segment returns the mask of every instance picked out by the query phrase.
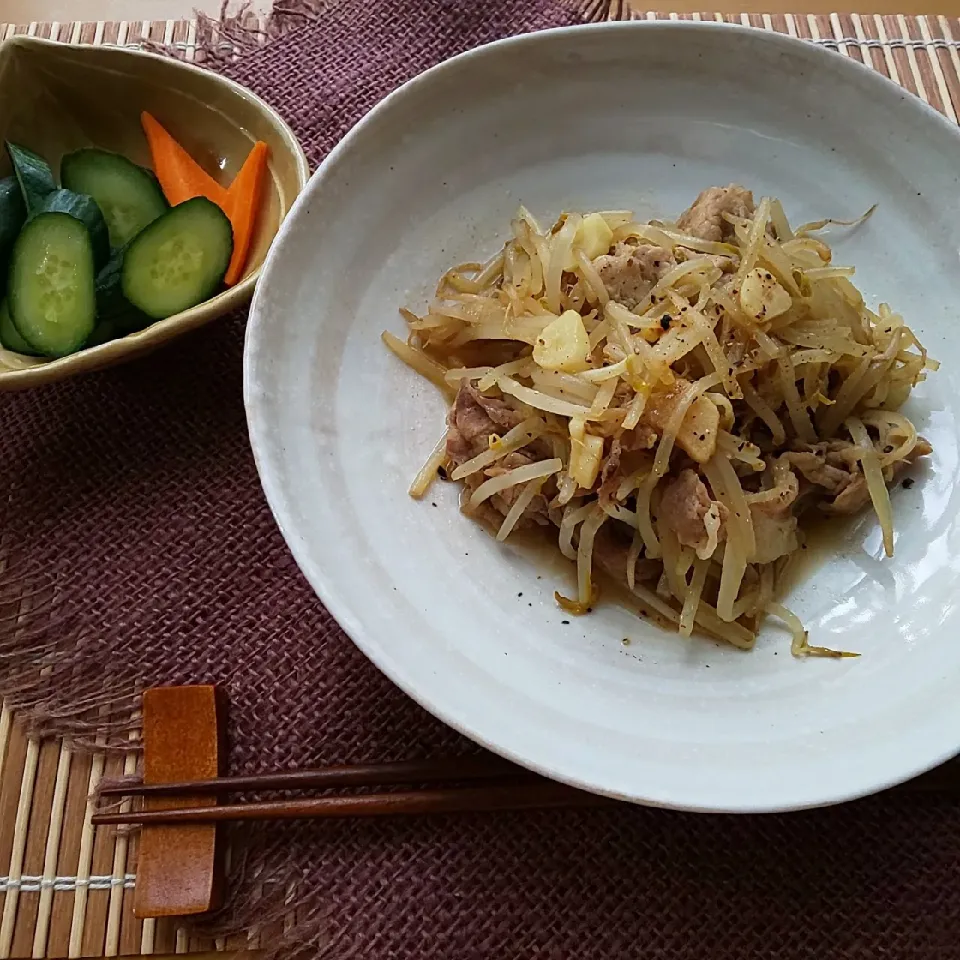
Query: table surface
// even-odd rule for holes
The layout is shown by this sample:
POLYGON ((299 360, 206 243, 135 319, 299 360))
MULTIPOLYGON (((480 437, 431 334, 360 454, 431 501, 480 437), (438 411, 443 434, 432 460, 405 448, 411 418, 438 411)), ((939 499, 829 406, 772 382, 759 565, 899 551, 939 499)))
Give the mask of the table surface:
MULTIPOLYGON (((50 21, 161 20, 192 17, 197 9, 212 16, 219 12, 222 0, 0 0, 0 23, 24 23, 50 21)), ((724 13, 786 13, 801 10, 805 13, 852 12, 865 9, 859 0, 717 0, 705 4, 703 0, 674 0, 667 6, 677 13, 709 10, 724 13)), ((65 757, 56 743, 29 746, 23 736, 8 730, 12 737, 7 745, 10 770, 31 763, 52 775, 38 779, 48 791, 62 778, 53 776, 65 757)), ((872 13, 929 14, 960 17, 960 0, 872 0, 867 9, 872 13)), ((68 812, 77 806, 77 813, 86 803, 86 785, 92 775, 91 758, 78 757, 70 782, 79 784, 78 789, 71 787, 65 803, 68 812)), ((89 852, 95 873, 110 872, 112 859, 114 876, 122 873, 127 857, 98 846, 89 852)), ((15 797, 6 795, 20 790, 13 778, 8 783, 0 782, 0 806, 8 810, 15 806, 15 797)), ((69 928, 68 904, 57 904, 51 923, 69 928)), ((98 913, 115 913, 118 924, 120 899, 111 893, 109 907, 105 901, 97 906, 98 913)), ((31 857, 36 861, 42 854, 43 838, 31 831, 30 848, 40 845, 31 857)), ((128 953, 134 931, 123 930, 120 939, 121 953, 128 953)), ((268 12, 274 0, 253 0, 252 8, 259 13, 268 12)), ((158 939, 158 949, 184 948, 179 940, 175 943, 158 939)), ((193 960, 212 960, 223 953, 194 953, 193 960)), ((78 942, 75 955, 91 955, 90 945, 78 942)), ((25 955, 20 949, 29 950, 29 943, 14 943, 14 956, 25 955)), ((5 830, 0 828, 0 852, 10 854, 5 845, 5 830)), ((4 740, 3 717, 0 721, 0 749, 4 740)), ((632 0, 636 7, 647 9, 645 4, 632 0)), ((0 956, 10 955, 0 944, 0 956)), ((132 943, 140 944, 138 933, 132 943)), ((4 873, 5 863, 0 866, 0 874, 4 873)), ((234 8, 239 0, 230 0, 234 8)))

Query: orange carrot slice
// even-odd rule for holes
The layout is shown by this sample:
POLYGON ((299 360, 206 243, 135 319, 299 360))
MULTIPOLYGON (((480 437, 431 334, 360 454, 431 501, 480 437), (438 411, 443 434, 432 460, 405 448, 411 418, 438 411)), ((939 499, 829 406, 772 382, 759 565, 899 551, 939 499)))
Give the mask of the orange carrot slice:
POLYGON ((166 199, 173 206, 198 196, 203 196, 222 207, 226 204, 227 191, 202 169, 188 153, 150 113, 144 111, 141 115, 141 121, 150 149, 154 170, 166 199))
POLYGON ((232 223, 234 239, 233 255, 223 282, 230 287, 241 279, 249 252, 258 213, 261 206, 267 168, 268 145, 261 141, 257 141, 228 190, 224 210, 232 223))
POLYGON ((225 285, 234 285, 241 279, 248 256, 258 213, 261 206, 267 168, 268 145, 260 140, 256 142, 230 187, 226 189, 214 180, 149 112, 141 113, 141 122, 150 148, 154 170, 166 198, 173 206, 198 196, 203 196, 220 206, 231 221, 234 238, 233 254, 224 280, 225 285))

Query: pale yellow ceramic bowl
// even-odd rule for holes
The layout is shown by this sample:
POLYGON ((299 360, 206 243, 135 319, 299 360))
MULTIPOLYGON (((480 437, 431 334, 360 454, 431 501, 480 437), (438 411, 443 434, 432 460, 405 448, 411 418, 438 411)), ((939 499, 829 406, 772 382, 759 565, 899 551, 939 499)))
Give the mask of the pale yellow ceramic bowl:
MULTIPOLYGON (((244 277, 239 283, 202 304, 122 338, 55 360, 25 357, 0 348, 0 390, 24 389, 111 366, 147 353, 245 303, 250 298, 269 247, 283 218, 310 175, 306 158, 292 131, 266 103, 240 86, 217 75, 171 58, 119 48, 68 45, 18 36, 0 45, 0 138, 19 143, 42 155, 56 172, 64 153, 91 145, 118 152, 136 162, 150 167, 149 150, 140 125, 140 111, 148 110, 177 137, 187 150, 224 185, 229 185, 255 141, 264 140, 270 148, 269 177, 244 277)), ((0 177, 10 174, 9 162, 3 150, 0 177)))

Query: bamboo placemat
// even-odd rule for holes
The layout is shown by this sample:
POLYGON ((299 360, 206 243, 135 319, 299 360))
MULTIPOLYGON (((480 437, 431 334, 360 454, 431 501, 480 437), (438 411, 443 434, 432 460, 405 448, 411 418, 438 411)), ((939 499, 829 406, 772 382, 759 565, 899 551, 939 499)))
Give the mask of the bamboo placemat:
MULTIPOLYGON (((77 957, 180 953, 258 945, 256 937, 236 943, 191 941, 174 923, 135 920, 131 907, 135 881, 136 839, 90 828, 88 796, 101 778, 132 771, 136 760, 72 754, 67 743, 27 739, 4 706, 0 720, 0 960, 12 957, 77 957)), ((624 2, 612 15, 617 18, 723 20, 797 36, 865 63, 904 86, 955 121, 960 111, 960 19, 940 16, 782 15, 660 14, 631 12, 624 2)), ((199 58, 197 21, 146 21, 0 24, 0 39, 22 34, 66 42, 139 48, 149 44, 164 44, 191 61, 199 58)), ((247 19, 245 26, 257 28, 257 20, 247 19)))

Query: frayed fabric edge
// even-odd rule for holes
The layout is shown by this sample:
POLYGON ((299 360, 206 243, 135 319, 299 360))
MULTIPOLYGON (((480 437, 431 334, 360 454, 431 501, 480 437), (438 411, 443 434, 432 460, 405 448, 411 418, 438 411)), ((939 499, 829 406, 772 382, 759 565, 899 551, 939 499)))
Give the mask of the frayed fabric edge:
MULTIPOLYGON (((249 2, 231 11, 232 3, 228 0, 222 0, 220 12, 217 18, 197 12, 197 36, 194 53, 195 62, 212 66, 232 62, 249 54, 298 27, 322 18, 335 4, 334 0, 278 0, 269 16, 261 17, 251 10, 249 2)), ((557 4, 585 23, 625 20, 631 19, 630 0, 556 0, 557 4)), ((154 43, 150 45, 155 51, 182 58, 183 52, 154 43)))

